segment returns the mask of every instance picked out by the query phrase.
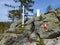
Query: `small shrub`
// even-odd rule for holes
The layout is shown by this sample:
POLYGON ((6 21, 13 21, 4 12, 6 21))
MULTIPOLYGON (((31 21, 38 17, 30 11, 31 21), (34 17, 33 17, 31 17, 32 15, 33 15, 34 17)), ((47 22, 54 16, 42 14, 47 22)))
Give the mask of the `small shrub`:
POLYGON ((41 40, 40 38, 39 44, 37 45, 45 45, 42 38, 41 40))

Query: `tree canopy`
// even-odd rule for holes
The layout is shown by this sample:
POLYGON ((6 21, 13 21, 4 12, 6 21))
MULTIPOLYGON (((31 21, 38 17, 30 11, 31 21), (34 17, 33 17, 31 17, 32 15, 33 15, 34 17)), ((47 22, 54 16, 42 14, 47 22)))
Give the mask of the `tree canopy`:
MULTIPOLYGON (((24 5, 26 16, 28 16, 28 12, 33 12, 33 8, 32 7, 34 3, 34 1, 32 0, 12 0, 16 3, 17 3, 21 4, 17 7, 20 9, 14 10, 10 10, 8 16, 8 17, 12 19, 13 22, 15 20, 13 19, 19 18, 17 19, 21 19, 22 15, 22 8, 24 5)), ((7 4, 5 4, 5 6, 12 7, 13 8, 17 8, 15 6, 7 4)))

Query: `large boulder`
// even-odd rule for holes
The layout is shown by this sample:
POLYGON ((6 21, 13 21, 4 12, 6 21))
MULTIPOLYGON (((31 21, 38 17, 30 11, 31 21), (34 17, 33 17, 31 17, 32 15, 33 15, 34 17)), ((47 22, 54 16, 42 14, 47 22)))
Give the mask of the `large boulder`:
MULTIPOLYGON (((53 40, 49 40, 54 38, 56 38, 60 36, 60 13, 59 14, 60 10, 55 10, 54 11, 52 10, 46 13, 46 14, 44 14, 39 17, 35 17, 27 20, 25 19, 25 24, 24 27, 22 27, 22 20, 19 20, 11 24, 10 28, 7 31, 5 31, 5 33, 3 34, 3 36, 0 36, 1 38, 0 39, 1 41, 0 41, 0 45, 7 45, 7 41, 9 43, 9 45, 23 45, 23 43, 24 43, 28 41, 27 38, 30 35, 34 36, 35 38, 34 38, 35 40, 39 40, 39 36, 40 36, 40 38, 43 38, 44 40, 45 45, 47 45, 46 41, 47 42, 47 40, 48 40, 48 44, 52 43, 53 42, 54 43, 54 41, 53 40), (12 34, 16 34, 17 37, 18 37, 17 39, 16 42, 14 42, 12 43, 12 40, 10 40, 12 34), (48 24, 48 31, 46 31, 44 30, 44 24, 48 24), (33 34, 33 33, 35 33, 33 34), (46 40, 46 39, 48 39, 46 40), (51 42, 50 41, 51 41, 51 42), (50 43, 49 42, 50 42, 50 43), (12 43, 12 44, 11 44, 12 43)), ((60 40, 59 40, 60 41, 60 40)))
MULTIPOLYGON (((32 27, 32 24, 31 26, 32 22, 34 22, 35 30, 35 31, 39 33, 41 38, 47 38, 51 36, 49 35, 54 35, 54 32, 56 35, 59 31, 60 33, 60 22, 58 16, 59 18, 58 12, 54 10, 55 11, 52 10, 48 12, 49 13, 44 14, 39 17, 34 17, 34 21, 29 22, 31 21, 26 21, 30 23, 31 24, 26 23, 28 26, 27 27, 29 27, 30 24, 30 31, 32 27), (48 24, 48 31, 46 32, 43 27, 45 23, 48 24), (39 30, 39 31, 38 32, 38 30, 39 30)), ((29 28, 25 28, 27 29, 29 28)), ((32 18, 32 20, 33 20, 33 19, 32 18)))

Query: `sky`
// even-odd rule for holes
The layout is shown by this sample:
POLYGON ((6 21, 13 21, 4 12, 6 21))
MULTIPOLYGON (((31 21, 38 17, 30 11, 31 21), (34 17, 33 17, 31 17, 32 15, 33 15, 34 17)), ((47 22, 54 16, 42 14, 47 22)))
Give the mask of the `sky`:
MULTIPOLYGON (((40 9, 40 13, 42 14, 46 12, 46 7, 47 9, 48 5, 52 5, 50 6, 54 9, 60 7, 60 0, 34 0, 35 2, 33 6, 34 12, 35 14, 36 12, 37 11, 35 10, 40 9)), ((8 16, 8 12, 9 10, 13 10, 15 8, 11 8, 4 5, 5 3, 10 4, 16 6, 16 9, 18 7, 19 3, 12 2, 14 1, 12 0, 0 0, 0 22, 5 22, 3 21, 7 22, 5 21, 12 21, 10 20, 9 20, 8 16)))

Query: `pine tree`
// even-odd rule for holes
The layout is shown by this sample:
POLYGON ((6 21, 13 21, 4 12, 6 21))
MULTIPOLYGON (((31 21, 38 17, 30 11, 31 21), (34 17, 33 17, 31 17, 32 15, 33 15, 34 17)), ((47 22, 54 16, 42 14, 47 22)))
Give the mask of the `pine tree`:
MULTIPOLYGON (((19 7, 18 5, 19 9, 17 10, 10 10, 9 12, 9 16, 7 17, 12 18, 13 22, 15 18, 21 19, 22 13, 22 8, 24 5, 26 14, 27 17, 28 15, 28 12, 34 12, 33 11, 32 7, 34 3, 34 1, 32 0, 12 0, 16 3, 20 3, 19 7), (27 13, 26 11, 28 11, 27 13), (11 16, 12 15, 14 16, 11 16)), ((15 8, 15 6, 10 5, 6 4, 4 5, 10 7, 15 8)))

